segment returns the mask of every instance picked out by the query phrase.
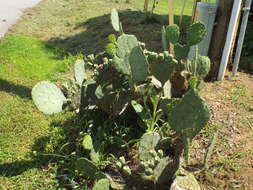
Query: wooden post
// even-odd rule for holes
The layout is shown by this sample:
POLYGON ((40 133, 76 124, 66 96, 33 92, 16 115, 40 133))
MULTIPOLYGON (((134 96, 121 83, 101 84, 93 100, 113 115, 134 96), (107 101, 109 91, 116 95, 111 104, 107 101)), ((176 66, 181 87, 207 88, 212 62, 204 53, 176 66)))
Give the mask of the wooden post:
POLYGON ((182 7, 180 16, 179 27, 181 27, 183 16, 184 11, 187 1, 188 0, 183 0, 183 6, 182 7))
POLYGON ((148 8, 149 0, 145 0, 144 5, 144 11, 147 12, 148 10, 148 8))
POLYGON ((216 24, 214 28, 211 42, 209 52, 209 56, 211 60, 212 64, 211 66, 211 70, 209 74, 209 78, 214 79, 217 77, 221 60, 222 55, 224 46, 226 41, 227 32, 229 23, 234 0, 219 0, 219 3, 216 18, 216 24))
POLYGON ((198 1, 199 2, 201 2, 201 0, 195 0, 192 11, 192 14, 191 23, 194 23, 196 15, 196 10, 198 1))
POLYGON ((229 58, 229 57, 231 54, 231 49, 233 41, 233 39, 235 35, 236 27, 238 20, 241 8, 241 6, 242 0, 235 0, 233 6, 233 8, 229 24, 229 29, 228 27, 226 42, 224 47, 221 61, 219 69, 219 71, 217 79, 219 80, 223 80, 225 75, 226 70, 229 58))
MULTIPOLYGON (((170 25, 174 24, 174 14, 173 10, 174 6, 174 0, 168 0, 168 10, 169 24, 170 25)), ((174 54, 174 48, 172 44, 171 43, 169 49, 171 54, 174 54)))

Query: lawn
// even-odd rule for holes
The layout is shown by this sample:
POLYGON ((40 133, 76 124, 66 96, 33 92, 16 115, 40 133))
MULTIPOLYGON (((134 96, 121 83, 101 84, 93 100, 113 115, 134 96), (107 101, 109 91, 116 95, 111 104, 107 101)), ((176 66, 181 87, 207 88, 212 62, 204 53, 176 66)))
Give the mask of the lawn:
MULTIPOLYGON (((107 34, 113 33, 110 23, 109 14, 112 7, 122 10, 129 9, 142 9, 143 3, 139 0, 132 0, 132 4, 125 4, 123 0, 116 4, 113 0, 55 0, 43 0, 38 6, 27 11, 19 22, 11 28, 7 36, 0 43, 0 168, 0 190, 60 189, 59 177, 57 163, 51 157, 35 155, 39 150, 44 150, 45 144, 57 127, 67 125, 73 127, 73 123, 61 123, 60 121, 72 118, 72 113, 66 112, 52 116, 46 116, 39 112, 31 100, 31 89, 39 81, 44 80, 57 81, 71 69, 73 62, 83 54, 102 51, 105 47, 107 34)), ((252 154, 253 150, 252 143, 253 137, 252 128, 253 124, 252 111, 252 76, 241 73, 236 81, 227 80, 220 83, 208 83, 203 96, 215 113, 208 129, 218 126, 221 130, 215 152, 210 162, 210 171, 201 172, 196 174, 203 188, 207 190, 216 189, 249 189, 253 187, 252 154)), ((142 23, 143 14, 137 12, 132 15, 127 11, 122 11, 120 16, 127 32, 135 34, 140 40, 146 42, 149 49, 161 51, 160 38, 160 30, 162 23, 142 23)), ((204 142, 198 139, 202 136, 208 136, 210 131, 206 130, 201 133, 194 144, 192 158, 200 162, 198 147, 206 147, 208 139, 204 142)), ((161 14, 166 18, 167 0, 160 1, 155 13, 161 14)), ((192 0, 188 0, 185 12, 185 19, 189 20, 191 14, 192 0)), ((180 15, 180 1, 176 1, 175 13, 180 15)), ((57 136, 56 139, 60 140, 61 136, 57 136)))

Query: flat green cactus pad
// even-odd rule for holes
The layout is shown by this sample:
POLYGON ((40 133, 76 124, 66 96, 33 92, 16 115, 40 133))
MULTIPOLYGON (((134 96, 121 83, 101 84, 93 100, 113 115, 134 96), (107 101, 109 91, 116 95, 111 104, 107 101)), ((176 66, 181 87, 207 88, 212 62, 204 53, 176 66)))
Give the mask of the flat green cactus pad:
POLYGON ((171 186, 171 189, 169 190, 187 190, 185 189, 190 190, 201 190, 200 186, 197 181, 195 177, 193 177, 195 176, 189 173, 185 174, 187 175, 181 175, 177 176, 171 186))
POLYGON ((187 44, 190 46, 195 45, 201 42, 207 34, 206 28, 205 25, 199 22, 198 23, 194 23, 194 24, 190 26, 187 32, 187 44))
POLYGON ((61 112, 62 111, 62 107, 66 99, 61 90, 54 84, 48 81, 43 81, 38 83, 33 87, 32 92, 32 98, 35 104, 39 110, 45 114, 49 114, 48 115, 61 112))
POLYGON ((174 162, 169 158, 162 158, 157 165, 154 170, 154 178, 156 182, 160 184, 163 183, 170 181, 173 178, 178 167, 179 166, 176 166, 174 162))
POLYGON ((83 139, 83 146, 85 150, 92 150, 93 148, 93 144, 92 139, 90 135, 85 135, 83 139))
POLYGON ((109 190, 110 188, 110 184, 109 180, 105 178, 106 179, 101 179, 97 181, 92 189, 93 190, 109 190))
POLYGON ((140 160, 145 161, 149 160, 153 157, 150 154, 150 150, 154 150, 158 143, 160 139, 160 135, 158 133, 154 132, 150 132, 146 133, 141 137, 138 148, 139 152, 139 154, 140 160))
POLYGON ((120 36, 117 40, 117 55, 118 57, 123 58, 130 55, 131 52, 133 48, 139 45, 138 42, 137 38, 133 35, 130 35, 124 34, 120 36))
POLYGON ((179 27, 175 24, 171 25, 166 27, 166 41, 173 44, 177 43, 179 39, 180 35, 180 31, 179 27))
POLYGON ((170 64, 169 62, 162 61, 164 62, 151 62, 150 65, 150 69, 151 73, 156 79, 160 81, 163 86, 169 79, 170 79, 175 67, 174 68, 173 64, 170 64))
POLYGON ((98 170, 96 165, 92 162, 86 158, 80 158, 76 161, 75 166, 76 170, 80 171, 85 177, 89 177, 90 178, 94 177, 97 171, 98 170))
POLYGON ((120 36, 117 41, 116 55, 113 59, 113 62, 115 69, 119 72, 123 74, 129 75, 131 74, 131 70, 129 61, 129 57, 131 52, 133 48, 137 47, 139 45, 138 42, 137 38, 133 35, 128 35, 124 34, 120 36))
POLYGON ((143 51, 140 46, 137 46, 132 49, 132 50, 129 57, 129 61, 131 69, 131 78, 134 83, 142 82, 143 81, 147 78, 148 74, 148 62, 143 52, 143 51))
POLYGON ((190 49, 190 47, 186 45, 182 45, 178 43, 176 43, 174 49, 175 52, 175 56, 177 60, 186 59, 189 53, 190 49))
POLYGON ((120 23, 118 13, 116 9, 112 9, 111 16, 111 23, 114 29, 114 30, 119 32, 120 30, 120 23))
POLYGON ((74 75, 77 82, 80 86, 81 86, 84 80, 88 78, 87 77, 85 70, 85 64, 84 60, 83 60, 80 59, 76 61, 74 65, 74 75))
POLYGON ((169 114, 168 120, 170 125, 172 129, 173 130, 180 134, 182 134, 184 138, 187 138, 192 139, 204 128, 208 121, 210 117, 210 111, 206 104, 205 103, 201 98, 199 95, 198 91, 194 89, 190 89, 182 99, 174 108, 169 114))

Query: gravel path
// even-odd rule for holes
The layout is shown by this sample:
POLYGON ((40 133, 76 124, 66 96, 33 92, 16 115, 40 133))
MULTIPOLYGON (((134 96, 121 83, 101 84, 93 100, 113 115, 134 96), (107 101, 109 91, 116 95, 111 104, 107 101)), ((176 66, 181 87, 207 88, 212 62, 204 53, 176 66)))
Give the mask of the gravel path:
POLYGON ((4 36, 4 35, 12 25, 16 23, 16 22, 20 17, 25 9, 33 7, 41 0, 0 0, 0 38, 4 36))

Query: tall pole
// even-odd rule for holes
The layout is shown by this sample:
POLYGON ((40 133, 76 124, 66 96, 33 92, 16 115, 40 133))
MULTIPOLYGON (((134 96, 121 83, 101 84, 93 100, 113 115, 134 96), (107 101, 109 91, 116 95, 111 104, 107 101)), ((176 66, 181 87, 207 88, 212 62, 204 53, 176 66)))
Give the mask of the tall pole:
POLYGON ((239 35, 237 47, 234 61, 233 65, 232 74, 233 78, 236 75, 238 68, 241 55, 243 44, 244 39, 246 31, 249 15, 252 2, 252 0, 246 0, 245 5, 245 7, 243 9, 244 12, 242 20, 241 27, 239 35))
POLYGON ((195 17, 196 17, 196 13, 197 3, 202 1, 200 0, 195 0, 192 11, 192 14, 191 23, 194 23, 195 17))
POLYGON ((208 54, 210 58, 212 63, 211 68, 211 70, 208 77, 211 79, 215 79, 216 81, 218 73, 222 55, 224 47, 226 40, 227 33, 231 15, 233 4, 234 1, 238 1, 239 0, 219 0, 218 5, 218 7, 216 17, 216 24, 214 27, 213 33, 209 50, 209 54, 208 54))
POLYGON ((148 10, 148 8, 149 0, 145 0, 144 3, 144 11, 147 12, 148 10))
MULTIPOLYGON (((170 25, 174 24, 174 14, 173 10, 174 6, 174 0, 168 0, 168 10, 169 24, 170 25)), ((170 53, 173 54, 174 54, 174 48, 173 44, 170 44, 169 47, 170 53)))
POLYGON ((224 49, 223 50, 222 59, 220 65, 219 71, 217 79, 219 80, 223 80, 225 75, 225 72, 227 67, 228 61, 231 51, 232 44, 233 42, 233 38, 235 34, 236 26, 238 20, 241 7, 242 1, 243 0, 235 0, 233 6, 232 12, 230 20, 228 32, 224 49))

